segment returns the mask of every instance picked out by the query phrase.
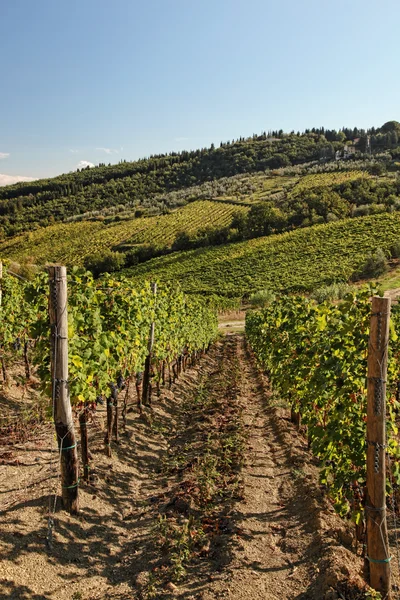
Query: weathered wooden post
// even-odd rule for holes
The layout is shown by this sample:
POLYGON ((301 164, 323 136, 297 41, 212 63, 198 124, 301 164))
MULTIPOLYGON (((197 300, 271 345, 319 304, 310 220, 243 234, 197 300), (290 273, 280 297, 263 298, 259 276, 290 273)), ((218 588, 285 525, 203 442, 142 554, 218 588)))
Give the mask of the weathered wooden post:
POLYGON ((367 488, 365 509, 367 529, 367 554, 370 570, 370 584, 372 588, 380 592, 383 598, 387 600, 391 599, 390 590, 390 555, 389 550, 386 517, 386 407, 386 386, 388 351, 390 311, 390 298, 373 297, 368 354, 367 422, 367 488))
POLYGON ((60 459, 63 507, 72 514, 78 513, 79 509, 78 493, 79 475, 79 466, 72 412, 70 401, 68 378, 68 327, 67 304, 67 283, 66 268, 62 266, 49 267, 49 282, 50 286, 49 311, 51 330, 51 369, 53 413, 60 459))
POLYGON ((114 413, 113 408, 118 398, 118 390, 117 386, 113 383, 111 383, 110 386, 111 391, 110 395, 107 399, 106 410, 107 408, 107 428, 104 442, 106 447, 106 454, 108 457, 112 457, 112 451, 111 447, 112 435, 114 424, 114 413))
MULTIPOLYGON (((146 406, 151 404, 151 388, 150 383, 151 369, 152 353, 154 344, 155 324, 154 319, 151 324, 150 329, 148 344, 148 354, 146 358, 143 378, 142 397, 142 404, 146 406)), ((151 288, 154 296, 156 299, 157 289, 157 283, 151 283, 151 288)))
POLYGON ((88 438, 87 424, 88 420, 88 408, 85 403, 82 411, 79 416, 79 420, 81 440, 81 451, 83 467, 83 477, 85 482, 89 481, 90 468, 89 463, 88 438))

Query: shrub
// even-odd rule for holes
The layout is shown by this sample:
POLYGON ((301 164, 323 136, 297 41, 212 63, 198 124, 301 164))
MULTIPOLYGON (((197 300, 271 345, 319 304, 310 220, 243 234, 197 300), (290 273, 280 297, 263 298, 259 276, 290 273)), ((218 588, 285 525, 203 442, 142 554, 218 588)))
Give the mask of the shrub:
POLYGON ((399 258, 400 256, 400 240, 396 242, 395 242, 391 248, 390 249, 390 254, 392 258, 399 258))
POLYGON ((351 290, 351 286, 349 284, 342 282, 334 283, 330 285, 323 286, 317 289, 313 292, 312 297, 319 303, 326 301, 340 300, 340 299, 344 298, 347 293, 351 290))
POLYGON ((370 206, 368 205, 359 205, 353 209, 352 216, 355 217, 366 216, 370 214, 370 206))
POLYGON ((369 256, 366 260, 354 274, 352 278, 354 280, 373 278, 379 277, 381 275, 387 272, 388 268, 388 262, 384 252, 380 247, 375 252, 375 253, 369 256))
POLYGON ((252 307, 256 308, 260 307, 261 308, 266 306, 272 303, 275 299, 275 295, 271 290, 267 289, 263 289, 256 292, 250 296, 249 301, 252 307))
POLYGON ((124 266, 125 260, 125 254, 118 252, 114 252, 110 250, 104 250, 106 251, 99 252, 87 257, 84 262, 84 265, 86 269, 91 271, 95 277, 96 277, 103 273, 111 273, 120 270, 124 266))

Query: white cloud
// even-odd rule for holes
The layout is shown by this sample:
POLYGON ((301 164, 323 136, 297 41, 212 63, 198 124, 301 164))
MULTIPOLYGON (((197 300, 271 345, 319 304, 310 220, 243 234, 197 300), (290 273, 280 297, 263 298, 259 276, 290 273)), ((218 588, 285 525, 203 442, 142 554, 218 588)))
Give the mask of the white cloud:
POLYGON ((79 152, 79 150, 75 149, 71 149, 69 150, 70 152, 71 153, 75 154, 79 152))
POLYGON ((0 174, 0 187, 3 186, 11 185, 18 182, 28 182, 33 181, 37 178, 22 176, 15 175, 17 176, 10 175, 0 174))
POLYGON ((0 159, 4 159, 9 157, 11 155, 8 153, 0 152, 0 159))
POLYGON ((107 154, 117 154, 120 152, 116 149, 114 149, 102 147, 97 147, 96 150, 105 152, 107 154))
POLYGON ((76 169, 80 169, 88 167, 94 167, 94 164, 90 162, 85 160, 82 160, 77 164, 76 169))

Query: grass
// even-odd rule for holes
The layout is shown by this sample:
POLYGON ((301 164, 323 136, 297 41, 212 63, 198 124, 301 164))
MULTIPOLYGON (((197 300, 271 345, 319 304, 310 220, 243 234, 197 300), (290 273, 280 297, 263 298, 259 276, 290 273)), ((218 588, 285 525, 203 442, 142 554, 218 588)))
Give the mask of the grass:
POLYGON ((392 289, 400 288, 400 265, 396 260, 395 266, 390 269, 389 272, 384 275, 378 279, 380 285, 383 291, 386 291, 392 289))

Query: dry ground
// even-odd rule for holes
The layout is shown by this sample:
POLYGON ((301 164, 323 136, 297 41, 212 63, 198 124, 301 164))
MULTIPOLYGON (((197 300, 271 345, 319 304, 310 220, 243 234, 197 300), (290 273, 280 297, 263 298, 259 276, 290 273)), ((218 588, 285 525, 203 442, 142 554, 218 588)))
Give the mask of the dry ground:
POLYGON ((242 335, 227 336, 216 344, 198 366, 187 370, 170 390, 166 389, 153 401, 153 410, 142 417, 134 410, 128 414, 127 430, 119 445, 113 444, 113 459, 104 456, 101 412, 91 426, 91 451, 93 455, 94 481, 90 486, 82 483, 80 493, 81 515, 71 518, 60 507, 57 459, 52 426, 38 425, 32 435, 20 438, 3 436, 0 440, 0 598, 46 600, 146 599, 157 598, 257 600, 355 599, 364 597, 360 591, 363 562, 355 553, 352 532, 335 514, 319 489, 317 469, 301 437, 290 423, 285 409, 277 406, 255 366, 242 335), (225 482, 230 494, 217 494, 211 509, 194 508, 182 495, 183 485, 190 482, 196 467, 188 463, 185 451, 191 445, 208 443, 217 423, 223 432, 229 430, 225 412, 231 407, 240 431, 246 433, 242 468, 225 482), (183 531, 195 519, 203 524, 205 536, 200 547, 191 547, 183 562, 187 572, 180 578, 167 580, 171 572, 171 549, 165 539, 160 541, 164 518, 170 523, 170 531, 183 531), (216 397, 203 423, 200 413, 187 414, 195 398, 216 397), (177 460, 176 469, 170 469, 171 459, 177 460), (49 513, 54 521, 54 527, 49 529, 49 513), (240 365, 240 371, 233 372, 232 364, 240 365))

